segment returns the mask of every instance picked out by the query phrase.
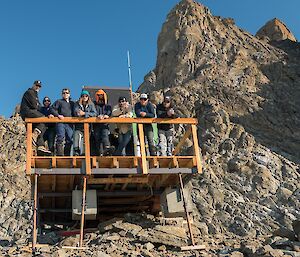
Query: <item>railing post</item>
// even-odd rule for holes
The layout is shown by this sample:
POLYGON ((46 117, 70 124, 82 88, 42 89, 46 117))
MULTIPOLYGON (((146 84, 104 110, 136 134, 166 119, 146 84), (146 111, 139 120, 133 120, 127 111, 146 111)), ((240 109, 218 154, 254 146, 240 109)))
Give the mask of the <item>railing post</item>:
POLYGON ((148 174, 147 162, 146 157, 145 145, 144 128, 143 124, 140 124, 139 122, 138 127, 139 134, 140 148, 141 154, 142 170, 143 174, 148 174))
POLYGON ((192 131, 193 141, 194 149, 195 157, 196 155, 197 169, 198 173, 202 173, 202 167, 200 154, 198 141, 197 130, 197 126, 195 125, 191 125, 192 131))
POLYGON ((28 122, 26 126, 27 126, 27 135, 26 142, 27 146, 26 159, 26 174, 29 175, 31 174, 31 167, 32 149, 32 123, 28 122))
POLYGON ((91 175, 91 165, 90 148, 90 142, 89 127, 89 123, 85 122, 84 125, 84 137, 85 153, 86 175, 91 175))

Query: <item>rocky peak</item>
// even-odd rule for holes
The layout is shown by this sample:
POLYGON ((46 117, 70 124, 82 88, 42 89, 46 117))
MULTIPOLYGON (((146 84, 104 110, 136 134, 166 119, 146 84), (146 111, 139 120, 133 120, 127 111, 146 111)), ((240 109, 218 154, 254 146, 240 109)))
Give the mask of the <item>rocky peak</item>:
POLYGON ((294 35, 293 34, 287 27, 283 22, 276 18, 274 18, 266 23, 262 28, 260 28, 256 35, 259 39, 264 39, 268 41, 279 41, 288 39, 295 42, 297 41, 294 35))

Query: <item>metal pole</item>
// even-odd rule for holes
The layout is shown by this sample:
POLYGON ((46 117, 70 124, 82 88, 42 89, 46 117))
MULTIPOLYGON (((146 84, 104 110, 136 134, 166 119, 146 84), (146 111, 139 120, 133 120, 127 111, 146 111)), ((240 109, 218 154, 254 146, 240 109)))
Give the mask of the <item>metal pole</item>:
POLYGON ((188 213, 186 201, 184 195, 184 188, 182 179, 182 175, 181 173, 177 174, 179 175, 180 187, 181 194, 183 201, 184 208, 187 220, 189 233, 190 235, 191 241, 193 246, 195 246, 195 243, 194 238, 192 233, 192 229, 190 221, 189 213, 188 213))
POLYGON ((37 241, 37 210, 38 192, 38 174, 35 174, 34 177, 34 201, 33 224, 33 235, 32 248, 33 252, 35 252, 37 241))
POLYGON ((127 57, 128 69, 129 83, 130 89, 132 93, 132 82, 131 69, 130 54, 129 49, 127 52, 127 57))
POLYGON ((86 196, 86 190, 87 178, 85 175, 83 179, 83 183, 82 200, 82 204, 81 217, 81 221, 80 236, 80 240, 79 245, 81 248, 83 244, 84 232, 84 218, 85 212, 86 196))
MULTIPOLYGON (((131 68, 130 53, 128 49, 127 53, 127 57, 128 71, 129 81, 130 97, 132 108, 134 110, 133 102, 132 85, 132 81, 131 68)), ((133 135, 134 152, 135 155, 137 155, 137 145, 138 137, 137 139, 138 135, 134 136, 134 133, 133 135)), ((133 125, 132 123, 132 126, 136 126, 137 129, 137 125, 133 125)))

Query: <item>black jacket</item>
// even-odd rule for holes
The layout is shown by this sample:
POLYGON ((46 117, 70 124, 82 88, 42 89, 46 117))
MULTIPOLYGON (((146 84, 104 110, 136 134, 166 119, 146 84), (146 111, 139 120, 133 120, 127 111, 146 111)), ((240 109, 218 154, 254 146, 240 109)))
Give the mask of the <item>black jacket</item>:
POLYGON ((60 100, 55 101, 51 107, 50 109, 50 113, 57 117, 58 115, 62 115, 65 117, 73 117, 74 115, 74 102, 71 100, 70 99, 68 103, 67 101, 63 99, 58 99, 60 100))
MULTIPOLYGON (((112 109, 110 105, 106 104, 99 104, 98 102, 94 101, 94 104, 97 112, 97 116, 102 115, 106 115, 110 117, 111 117, 112 113, 112 109)), ((98 124, 96 123, 92 125, 94 126, 92 127, 97 128, 109 128, 108 124, 98 123, 98 124)))
MULTIPOLYGON (((43 106, 40 108, 40 112, 46 116, 47 117, 51 114, 50 112, 50 108, 52 107, 45 108, 47 107, 43 106)), ((56 126, 56 124, 54 123, 49 123, 47 124, 46 124, 48 128, 55 128, 56 126)))
POLYGON ((22 117, 23 118, 27 117, 30 112, 35 111, 39 111, 40 107, 40 103, 38 98, 38 94, 34 89, 30 88, 24 93, 24 94, 22 98, 20 109, 20 113, 22 117))
MULTIPOLYGON (((157 106, 157 118, 175 118, 175 115, 170 116, 169 117, 167 113, 172 107, 173 109, 172 105, 168 108, 167 108, 162 104, 164 103, 162 103, 157 106)), ((173 124, 159 124, 157 125, 158 129, 163 130, 168 130, 173 128, 173 124)))

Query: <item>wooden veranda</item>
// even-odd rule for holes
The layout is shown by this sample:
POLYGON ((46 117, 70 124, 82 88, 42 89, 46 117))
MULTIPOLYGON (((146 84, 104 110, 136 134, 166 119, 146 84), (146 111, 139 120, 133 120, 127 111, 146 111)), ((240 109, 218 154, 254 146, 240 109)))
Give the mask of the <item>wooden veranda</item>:
POLYGON ((82 190, 81 235, 79 240, 82 247, 86 190, 91 189, 97 190, 97 197, 98 213, 110 213, 129 211, 143 211, 158 212, 160 208, 159 196, 166 187, 178 185, 181 177, 185 181, 193 175, 202 172, 202 168, 197 135, 197 119, 189 118, 162 119, 158 118, 113 118, 102 120, 98 118, 65 118, 61 120, 57 118, 43 118, 26 118, 27 134, 27 155, 26 174, 31 177, 34 203, 33 238, 33 249, 37 242, 37 226, 38 220, 71 220, 71 212, 70 199, 75 188, 82 190), (84 123, 84 156, 36 156, 32 146, 33 123, 84 123), (106 123, 111 124, 124 123, 137 124, 140 144, 140 156, 92 156, 90 150, 90 125, 94 123, 106 123), (143 124, 165 124, 186 124, 185 133, 175 148, 172 156, 147 156, 144 135, 143 124), (180 155, 183 144, 191 136, 194 152, 192 156, 180 155))

